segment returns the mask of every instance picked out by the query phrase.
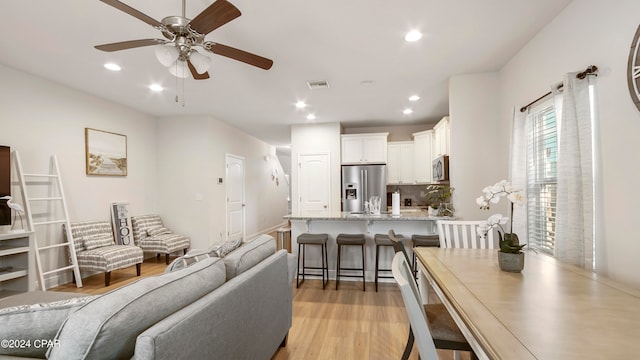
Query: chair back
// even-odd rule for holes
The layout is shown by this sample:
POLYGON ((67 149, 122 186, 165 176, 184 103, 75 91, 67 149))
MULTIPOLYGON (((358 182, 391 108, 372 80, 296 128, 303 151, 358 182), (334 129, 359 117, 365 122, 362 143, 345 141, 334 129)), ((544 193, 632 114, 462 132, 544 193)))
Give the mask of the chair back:
POLYGON ((446 220, 438 220, 437 225, 441 248, 487 248, 491 249, 496 248, 493 231, 489 231, 485 237, 478 229, 478 226, 485 223, 484 221, 468 221, 446 220))
POLYGON ((131 217, 132 227, 134 242, 137 246, 147 235, 147 229, 153 228, 162 227, 163 223, 159 215, 155 214, 146 215, 134 216, 131 217))
POLYGON ((396 235, 393 229, 392 229, 388 231, 388 236, 393 245, 394 251, 396 254, 401 252, 402 253, 403 253, 407 261, 409 262, 409 258, 407 253, 406 252, 404 245, 396 235))
MULTIPOLYGON (((84 242, 84 237, 90 236, 101 235, 110 236, 113 242, 113 235, 111 223, 109 221, 98 220, 94 221, 83 221, 70 223, 70 229, 76 253, 83 251, 85 251, 84 242)), ((63 224, 63 233, 67 242, 71 239, 66 239, 67 233, 66 228, 66 224, 63 224)))
POLYGON ((400 289, 405 306, 421 359, 439 359, 436 350, 428 325, 426 315, 416 283, 413 278, 413 274, 405 256, 398 252, 394 256, 392 264, 392 273, 394 278, 400 289))

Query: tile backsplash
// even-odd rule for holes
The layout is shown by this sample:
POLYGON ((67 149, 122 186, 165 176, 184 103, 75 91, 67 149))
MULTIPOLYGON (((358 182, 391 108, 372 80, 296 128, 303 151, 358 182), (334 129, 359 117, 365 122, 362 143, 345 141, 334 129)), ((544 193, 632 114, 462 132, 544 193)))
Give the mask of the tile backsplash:
POLYGON ((388 206, 391 206, 391 194, 397 191, 400 191, 401 207, 405 207, 406 202, 405 199, 411 199, 411 207, 426 207, 429 205, 424 195, 429 191, 427 188, 428 185, 387 185, 387 198, 388 206))

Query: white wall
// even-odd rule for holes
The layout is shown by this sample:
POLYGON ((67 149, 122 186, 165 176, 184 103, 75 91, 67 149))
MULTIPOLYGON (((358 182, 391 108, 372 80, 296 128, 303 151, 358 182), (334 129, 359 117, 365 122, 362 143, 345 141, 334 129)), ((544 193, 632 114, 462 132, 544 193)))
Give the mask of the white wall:
POLYGON ((283 217, 288 211, 287 207, 288 187, 283 170, 275 154, 275 148, 222 122, 206 116, 199 117, 159 119, 158 124, 158 172, 160 197, 158 207, 181 231, 191 232, 193 248, 205 248, 224 239, 226 230, 226 172, 225 163, 226 153, 244 158, 245 165, 246 233, 249 238, 278 226, 284 222, 283 217), (271 178, 277 171, 278 182, 271 178), (218 185, 218 178, 223 178, 223 183, 218 185), (203 200, 196 200, 201 193, 203 200))
POLYGON ((451 134, 450 139, 450 184, 454 189, 452 198, 456 217, 467 220, 484 220, 494 212, 500 212, 508 216, 506 203, 491 207, 492 213, 479 209, 474 200, 482 194, 482 189, 508 177, 508 167, 510 136, 510 125, 505 125, 498 115, 499 84, 497 73, 483 73, 485 74, 462 75, 452 77, 449 81, 451 134))
MULTIPOLYGON (((0 144, 6 145, 19 152, 23 170, 28 173, 49 174, 50 156, 57 156, 71 221, 110 219, 109 203, 116 201, 130 201, 130 209, 135 212, 156 211, 156 186, 155 122, 151 117, 48 81, 0 66, 0 144), (87 176, 85 170, 85 127, 127 135, 128 153, 128 177, 87 176)), ((40 246, 61 241, 62 232, 59 226, 41 226, 36 234, 40 246)), ((46 269, 50 269, 65 258, 65 253, 48 252, 42 256, 46 269)), ((13 186, 12 193, 18 203, 24 204, 18 186, 13 186)), ((58 208, 55 215, 56 220, 64 216, 58 208)), ((40 186, 31 186, 30 190, 39 191, 40 186)))
POLYGON ((325 123, 321 124, 293 125, 291 131, 291 156, 292 168, 291 172, 292 210, 292 214, 298 214, 298 190, 297 186, 298 176, 298 156, 301 154, 309 154, 328 153, 330 156, 331 177, 330 192, 332 196, 330 213, 335 214, 339 214, 341 210, 341 200, 340 196, 341 190, 341 142, 340 137, 341 131, 340 124, 336 123, 325 123))
POLYGON ((596 272, 607 274, 616 279, 640 286, 640 242, 637 238, 637 217, 640 198, 636 179, 640 178, 640 163, 636 156, 640 151, 640 143, 637 139, 640 132, 640 114, 630 99, 626 81, 626 70, 628 54, 633 37, 639 23, 640 3, 636 0, 620 0, 607 2, 598 0, 574 1, 552 22, 547 26, 514 57, 500 72, 500 86, 502 95, 499 113, 503 128, 510 126, 513 108, 518 108, 548 91, 551 85, 561 81, 564 73, 581 70, 592 64, 599 67, 597 104, 599 117, 597 145, 601 156, 600 168, 603 202, 599 210, 604 224, 599 228, 596 244, 596 272))
MULTIPOLYGON (((225 230, 225 185, 216 185, 217 178, 225 176, 225 153, 231 153, 245 158, 247 211, 246 230, 248 236, 267 231, 282 224, 287 211, 288 188, 274 148, 222 122, 206 117, 195 118, 157 119, 99 98, 0 65, 0 143, 19 151, 25 173, 49 173, 49 157, 55 153, 58 158, 71 221, 110 219, 109 203, 116 201, 129 201, 131 215, 159 213, 169 228, 193 238, 192 248, 203 248, 220 239, 220 232, 225 230), (85 171, 85 144, 84 131, 86 127, 127 135, 128 155, 128 175, 124 177, 86 176, 85 171), (278 186, 270 177, 275 168, 280 177, 278 186), (203 201, 195 201, 196 192, 202 193, 203 201), (270 154, 269 161, 263 159, 270 154)), ((38 235, 40 246, 45 240, 60 242, 62 233, 58 227, 48 233, 38 235)), ((48 263, 63 261, 65 254, 56 254, 42 261, 48 263)), ((15 187, 12 194, 19 194, 19 188, 15 187)), ((70 279, 64 277, 58 280, 63 282, 70 279)))
MULTIPOLYGON (((155 121, 151 117, 132 110, 45 80, 22 73, 0 65, 0 126, 0 144, 7 145, 19 152, 24 170, 31 173, 48 173, 50 156, 57 155, 64 185, 70 218, 74 221, 110 218, 109 203, 116 201, 128 201, 133 211, 154 210, 156 206, 156 186, 155 121), (128 177, 87 176, 85 170, 85 127, 127 135, 128 155, 128 177)), ((19 195, 19 188, 13 188, 14 193, 19 195)))

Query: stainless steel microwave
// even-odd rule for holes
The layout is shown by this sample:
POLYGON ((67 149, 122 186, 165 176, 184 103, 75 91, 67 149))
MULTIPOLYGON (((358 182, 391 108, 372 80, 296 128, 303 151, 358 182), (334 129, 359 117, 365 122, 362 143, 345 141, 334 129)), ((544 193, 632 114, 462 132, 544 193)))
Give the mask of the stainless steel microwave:
POLYGON ((434 181, 449 181, 449 155, 441 155, 433 160, 432 165, 433 166, 432 175, 434 181))

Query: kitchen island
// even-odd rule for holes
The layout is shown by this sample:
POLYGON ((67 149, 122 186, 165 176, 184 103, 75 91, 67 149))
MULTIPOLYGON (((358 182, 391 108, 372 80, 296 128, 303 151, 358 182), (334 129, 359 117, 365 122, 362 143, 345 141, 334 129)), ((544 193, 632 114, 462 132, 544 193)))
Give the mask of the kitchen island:
MULTIPOLYGON (((292 252, 297 254, 298 250, 296 239, 301 233, 325 233, 329 235, 329 240, 327 244, 328 252, 329 274, 330 279, 335 279, 337 251, 336 238, 337 234, 364 234, 366 238, 365 255, 365 277, 367 282, 374 281, 375 259, 375 244, 373 239, 376 234, 388 234, 388 230, 393 230, 398 235, 403 235, 407 252, 411 257, 411 236, 415 234, 425 235, 437 234, 436 221, 442 219, 453 219, 449 217, 429 216, 426 211, 415 210, 401 211, 400 215, 383 214, 379 215, 372 215, 344 212, 333 215, 315 217, 288 215, 284 218, 291 221, 292 252)), ((342 267, 360 267, 361 258, 360 247, 347 247, 342 248, 342 267)), ((394 250, 390 247, 380 247, 379 269, 390 269, 394 250)), ((307 266, 321 266, 320 259, 320 251, 318 247, 311 246, 306 249, 307 266)), ((383 272, 379 275, 390 276, 389 272, 383 272)), ((378 281, 394 281, 391 279, 381 279, 378 281)), ((341 278, 341 281, 350 279, 356 281, 352 278, 341 278)), ((348 274, 354 272, 342 271, 348 274)))

